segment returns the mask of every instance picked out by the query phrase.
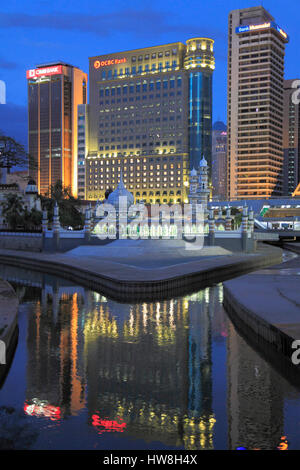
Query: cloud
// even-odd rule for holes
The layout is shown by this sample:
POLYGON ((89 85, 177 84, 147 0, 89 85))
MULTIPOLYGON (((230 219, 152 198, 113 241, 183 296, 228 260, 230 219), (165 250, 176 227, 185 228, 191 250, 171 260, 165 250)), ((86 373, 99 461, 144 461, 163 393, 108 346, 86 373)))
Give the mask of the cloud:
POLYGON ((67 14, 58 12, 50 14, 40 15, 33 15, 22 13, 17 14, 5 13, 1 13, 0 20, 0 28, 21 28, 50 29, 81 32, 86 33, 92 33, 102 37, 106 37, 120 31, 144 36, 153 36, 168 33, 181 33, 189 36, 198 35, 218 37, 224 39, 227 35, 222 31, 214 28, 210 30, 207 26, 196 24, 182 24, 180 19, 177 15, 151 9, 137 10, 126 9, 118 12, 95 15, 72 13, 67 14))

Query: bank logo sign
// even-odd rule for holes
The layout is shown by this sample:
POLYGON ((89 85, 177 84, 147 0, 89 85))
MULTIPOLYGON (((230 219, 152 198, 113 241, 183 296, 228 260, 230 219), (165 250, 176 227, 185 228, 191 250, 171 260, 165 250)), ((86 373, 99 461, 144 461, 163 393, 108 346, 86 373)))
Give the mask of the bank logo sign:
POLYGON ((59 74, 63 73, 62 72, 62 66, 60 65, 55 65, 57 66, 46 67, 42 68, 34 69, 27 70, 26 75, 27 79, 33 78, 37 78, 43 76, 49 76, 59 74))
POLYGON ((285 31, 281 28, 274 22, 265 22, 265 23, 254 25, 244 25, 236 27, 236 33, 239 34, 252 31, 265 29, 272 28, 276 30, 288 41, 289 37, 285 31))
POLYGON ((95 69, 99 69, 100 67, 104 67, 114 65, 123 64, 121 63, 126 63, 127 61, 126 57, 122 58, 118 58, 102 60, 95 60, 94 63, 94 67, 95 69))

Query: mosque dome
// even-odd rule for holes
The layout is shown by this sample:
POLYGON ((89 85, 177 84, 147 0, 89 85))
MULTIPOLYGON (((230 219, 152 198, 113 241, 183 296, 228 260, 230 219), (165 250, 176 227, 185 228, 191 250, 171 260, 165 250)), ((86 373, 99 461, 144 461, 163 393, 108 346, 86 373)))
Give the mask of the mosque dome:
POLYGON ((121 178, 119 183, 117 187, 113 192, 109 194, 107 201, 108 203, 112 205, 117 209, 119 208, 119 198, 122 197, 127 197, 127 208, 134 204, 134 198, 133 194, 128 191, 123 182, 122 175, 121 173, 121 178))
POLYGON ((204 156, 204 154, 199 164, 200 167, 207 167, 208 165, 206 160, 204 156))
POLYGON ((195 168, 193 166, 193 168, 190 173, 191 178, 192 177, 197 176, 197 172, 195 168))
POLYGON ((38 189, 36 183, 33 179, 30 179, 25 190, 25 194, 38 194, 38 189))
POLYGON ((218 121, 214 123, 212 128, 214 132, 215 131, 219 131, 226 132, 227 128, 227 127, 225 123, 221 121, 218 121))

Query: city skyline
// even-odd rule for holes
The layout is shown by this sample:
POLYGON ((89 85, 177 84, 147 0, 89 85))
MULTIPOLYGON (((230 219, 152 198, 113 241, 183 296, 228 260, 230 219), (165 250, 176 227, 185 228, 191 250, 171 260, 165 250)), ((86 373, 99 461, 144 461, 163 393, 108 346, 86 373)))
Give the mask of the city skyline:
MULTIPOLYGON (((0 120, 6 116, 2 131, 27 144, 26 70, 35 67, 38 63, 61 60, 71 63, 87 72, 88 68, 88 57, 112 52, 116 50, 126 50, 173 42, 179 39, 183 42, 191 36, 208 36, 215 40, 216 69, 214 73, 213 102, 213 122, 220 120, 226 122, 226 82, 225 78, 227 70, 227 21, 229 10, 254 6, 261 2, 229 0, 225 9, 221 1, 217 0, 204 5, 198 5, 193 1, 189 2, 189 7, 183 9, 184 3, 180 0, 168 8, 169 2, 165 2, 162 9, 155 0, 150 6, 144 3, 141 7, 135 2, 115 2, 112 8, 107 1, 101 2, 101 13, 96 3, 90 0, 85 6, 75 1, 49 7, 48 3, 41 1, 33 1, 26 5, 26 14, 22 3, 17 1, 2 7, 1 23, 3 39, 7 40, 7 33, 11 31, 11 37, 5 52, 0 57, 0 79, 6 81, 7 104, 0 107, 0 120), (194 21, 198 14, 200 21, 194 21)), ((270 11, 278 23, 290 35, 290 42, 286 50, 286 58, 285 79, 297 77, 297 44, 296 17, 290 14, 296 4, 295 0, 288 1, 285 9, 277 2, 265 0, 262 5, 270 11)))

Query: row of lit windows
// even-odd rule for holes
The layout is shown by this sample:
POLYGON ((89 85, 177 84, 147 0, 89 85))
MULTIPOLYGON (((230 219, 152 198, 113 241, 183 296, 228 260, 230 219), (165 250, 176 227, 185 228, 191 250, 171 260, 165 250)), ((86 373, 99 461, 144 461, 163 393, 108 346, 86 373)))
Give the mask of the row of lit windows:
MULTIPOLYGON (((175 77, 170 77, 170 79, 164 79, 163 81, 159 80, 153 81, 154 80, 149 81, 145 80, 141 83, 135 83, 137 84, 132 83, 128 85, 124 84, 123 86, 100 88, 99 93, 100 97, 107 96, 112 96, 137 92, 135 93, 150 91, 155 89, 160 91, 162 82, 163 84, 163 89, 174 88, 176 83, 175 77)), ((177 77, 177 86, 181 88, 182 81, 182 77, 177 77)))
MULTIPOLYGON (((129 123, 129 125, 139 125, 148 122, 146 117, 153 116, 167 116, 171 114, 178 113, 177 117, 181 116, 181 114, 178 114, 183 112, 183 108, 181 108, 181 103, 179 100, 175 109, 175 102, 172 107, 170 103, 163 104, 161 109, 157 106, 162 104, 157 102, 155 109, 153 104, 143 106, 143 110, 139 107, 130 106, 130 110, 136 110, 136 112, 123 112, 118 109, 108 108, 104 110, 100 110, 99 117, 99 128, 104 127, 104 121, 105 123, 105 127, 108 127, 107 123, 111 122, 110 126, 113 127, 120 126, 121 122, 120 119, 124 119, 123 124, 126 125, 129 123), (139 118, 138 119, 134 121, 134 118, 139 118), (118 115, 113 113, 118 112, 118 115), (139 119, 142 117, 144 119, 139 119), (127 118, 129 120, 127 123, 127 118)), ((123 110, 127 111, 128 108, 123 110)))
POLYGON ((151 53, 147 53, 144 55, 138 55, 138 57, 134 56, 131 57, 131 61, 134 62, 136 62, 136 60, 140 61, 145 60, 149 60, 151 56, 151 59, 156 59, 156 57, 160 58, 164 56, 162 55, 165 55, 165 57, 169 57, 171 54, 172 52, 172 55, 177 55, 177 48, 173 48, 172 51, 168 50, 163 53, 162 51, 156 53, 156 52, 151 53))
POLYGON ((170 61, 166 61, 163 65, 163 62, 157 63, 159 64, 154 63, 150 66, 149 64, 142 65, 129 67, 114 69, 102 70, 101 75, 101 80, 109 80, 119 78, 126 76, 130 76, 144 73, 155 72, 160 72, 173 70, 177 69, 179 65, 177 60, 173 60, 171 65, 170 61))
POLYGON ((155 94, 157 95, 152 94, 133 97, 126 98, 120 99, 122 98, 107 100, 100 100, 98 105, 102 105, 106 104, 106 105, 119 103, 123 102, 124 103, 130 102, 132 103, 136 101, 137 102, 143 100, 154 99, 159 98, 166 98, 170 97, 181 96, 182 92, 181 91, 177 91, 177 93, 173 92, 166 93, 160 94, 155 94))
MULTIPOLYGON (((161 142, 157 141, 155 142, 155 146, 160 146, 175 145, 175 141, 173 140, 168 141, 170 142, 166 141, 161 142)), ((140 140, 141 138, 141 136, 137 135, 135 136, 124 136, 122 140, 124 141, 131 140, 135 140, 133 139, 140 140)), ((115 140, 114 138, 108 139, 100 138, 99 141, 99 143, 105 143, 114 142, 115 140)), ((181 140, 177 140, 176 142, 178 146, 179 145, 181 144, 181 140)), ((142 136, 143 139, 147 139, 147 136, 145 135, 142 136)), ((144 146, 147 144, 144 141, 142 145, 144 146)), ((150 145, 154 145, 154 142, 150 142, 150 145)), ((151 136, 148 137, 151 138, 151 136)))
MULTIPOLYGON (((150 188, 169 187, 175 187, 175 184, 173 183, 165 184, 167 183, 160 184, 162 183, 154 185, 153 183, 149 183, 148 185, 150 188)), ((113 184, 115 184, 110 181, 106 181, 106 186, 99 184, 101 185, 93 186, 88 186, 88 190, 106 189, 111 183, 113 184)), ((129 186, 130 189, 138 188, 137 189, 145 187, 138 184, 135 185, 131 184, 129 186)), ((181 184, 177 182, 176 187, 181 187, 181 184)), ((125 180, 124 181, 126 184, 125 180)))

